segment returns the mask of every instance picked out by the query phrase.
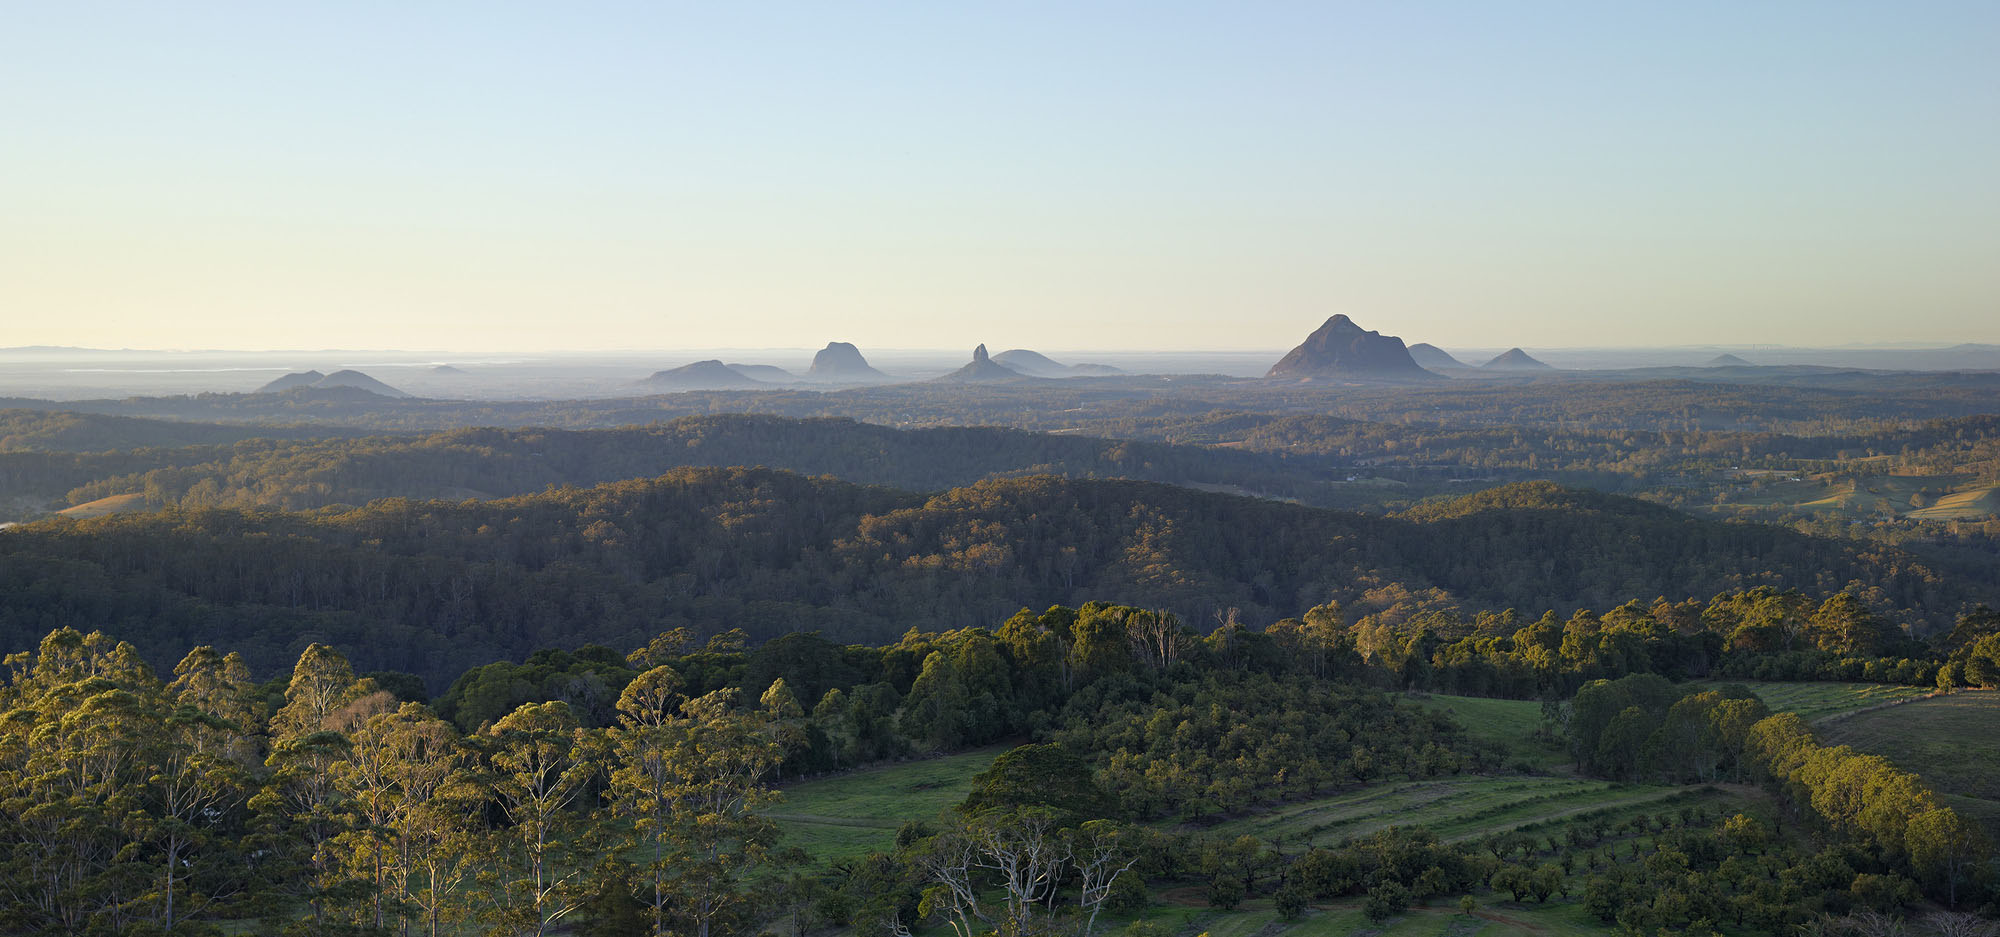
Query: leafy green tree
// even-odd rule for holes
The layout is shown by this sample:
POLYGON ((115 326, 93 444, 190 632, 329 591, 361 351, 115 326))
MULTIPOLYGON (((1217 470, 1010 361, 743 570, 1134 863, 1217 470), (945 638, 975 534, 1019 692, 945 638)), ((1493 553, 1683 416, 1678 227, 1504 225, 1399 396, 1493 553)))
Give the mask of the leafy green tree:
POLYGON ((984 771, 972 778, 972 788, 957 809, 971 817, 998 810, 1017 810, 1031 806, 1049 810, 1060 827, 1071 827, 1112 815, 1115 806, 1098 785, 1088 763, 1055 743, 1018 746, 1001 755, 984 771))
POLYGON ((639 676, 620 699, 621 723, 612 733, 613 769, 609 794, 616 812, 632 819, 636 847, 648 858, 639 871, 652 892, 648 905, 655 935, 677 932, 669 908, 699 937, 741 913, 750 903, 745 877, 770 860, 777 827, 758 811, 776 798, 763 781, 785 757, 785 739, 801 712, 780 679, 763 695, 764 710, 749 713, 734 708, 736 690, 723 690, 677 704, 680 677, 664 665, 639 676))
POLYGON ((1953 809, 1941 807, 1910 817, 1906 837, 1914 868, 1933 888, 1934 894, 1941 891, 1946 907, 1956 907, 1960 887, 1987 854, 1988 843, 1977 826, 1964 820, 1953 809))
POLYGON ((1402 885, 1393 881, 1384 881, 1370 888, 1363 904, 1364 914, 1373 922, 1379 924, 1402 912, 1408 907, 1409 897, 1408 890, 1402 885))

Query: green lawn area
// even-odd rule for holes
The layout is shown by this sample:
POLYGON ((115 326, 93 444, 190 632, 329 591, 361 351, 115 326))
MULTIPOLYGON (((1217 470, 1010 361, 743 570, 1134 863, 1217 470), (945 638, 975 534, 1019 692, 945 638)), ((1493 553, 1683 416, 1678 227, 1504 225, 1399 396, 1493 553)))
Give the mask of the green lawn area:
POLYGON ((896 831, 906 820, 926 820, 964 799, 973 777, 986 769, 1006 748, 994 747, 940 758, 875 767, 783 787, 784 800, 765 812, 780 825, 783 846, 800 846, 821 863, 857 857, 893 847, 896 831))
POLYGON ((1508 753, 1505 764, 1523 763, 1536 770, 1553 770, 1571 761, 1563 747, 1537 737, 1535 733, 1542 724, 1541 702, 1429 694, 1406 696, 1405 700, 1426 710, 1446 712, 1473 737, 1499 745, 1508 753))
POLYGON ((1954 808, 1982 821, 1991 833, 2000 834, 2000 719, 2000 691, 1965 691, 1871 712, 1859 713, 1819 727, 1825 743, 1852 745, 1855 749, 1887 757, 1901 768, 1917 773, 1954 808))
POLYGON ((1763 682, 1715 680, 1710 685, 1736 684, 1746 686, 1755 693, 1775 712, 1794 712, 1810 722, 1818 722, 1829 717, 1890 702, 1921 697, 1931 692, 1930 688, 1865 683, 1817 682, 1763 682))

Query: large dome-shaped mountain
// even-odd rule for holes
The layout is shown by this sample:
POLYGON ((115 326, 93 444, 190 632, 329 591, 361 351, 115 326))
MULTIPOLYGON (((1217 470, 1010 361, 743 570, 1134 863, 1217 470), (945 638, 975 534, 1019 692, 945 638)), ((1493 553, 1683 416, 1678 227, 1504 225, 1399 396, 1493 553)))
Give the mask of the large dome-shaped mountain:
POLYGON ((870 382, 887 380, 887 376, 872 367, 853 344, 844 342, 831 342, 816 354, 806 374, 807 378, 812 380, 844 382, 870 382))
POLYGON ((1415 363, 1401 338, 1363 329, 1342 313, 1330 318, 1268 371, 1266 378, 1417 381, 1441 379, 1437 375, 1415 363))

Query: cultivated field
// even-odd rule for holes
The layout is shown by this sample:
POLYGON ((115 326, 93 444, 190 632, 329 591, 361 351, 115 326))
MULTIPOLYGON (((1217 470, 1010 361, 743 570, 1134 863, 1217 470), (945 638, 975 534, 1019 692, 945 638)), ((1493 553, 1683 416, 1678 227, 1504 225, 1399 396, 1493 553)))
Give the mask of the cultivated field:
MULTIPOLYGON (((1373 833, 1391 826, 1425 826, 1447 841, 1481 840, 1506 833, 1529 839, 1535 862, 1554 861, 1549 840, 1563 841, 1571 827, 1596 828, 1594 851, 1611 852, 1695 810, 1709 816, 1768 811, 1767 799, 1747 786, 1685 787, 1623 784, 1554 773, 1386 781, 1312 800, 1285 804, 1198 828, 1205 836, 1251 836, 1291 853, 1373 833)), ((1196 888, 1156 892, 1151 908, 1140 915, 1108 915, 1099 922, 1099 934, 1118 934, 1134 919, 1157 925, 1170 935, 1237 937, 1564 937, 1605 932, 1572 898, 1519 906, 1495 893, 1482 893, 1476 914, 1468 918, 1452 903, 1413 908, 1379 925, 1365 918, 1358 900, 1319 903, 1295 921, 1283 921, 1266 895, 1227 912, 1211 908, 1196 888)), ((907 820, 931 818, 963 798, 972 781, 1002 750, 996 748, 938 759, 892 765, 790 786, 773 814, 786 834, 782 845, 806 848, 818 862, 834 862, 893 847, 896 831, 907 820)), ((1538 768, 1561 767, 1562 749, 1534 736, 1541 719, 1540 703, 1431 695, 1410 701, 1419 706, 1448 710, 1475 737, 1504 746, 1538 768)), ((941 925, 918 934, 949 934, 941 925)))
POLYGON ((1604 821, 1616 826, 1636 815, 1652 815, 1693 807, 1734 812, 1744 808, 1746 797, 1720 789, 1625 784, 1570 777, 1512 776, 1467 776, 1421 781, 1382 783, 1325 798, 1286 805, 1204 828, 1209 834, 1230 837, 1245 835, 1302 849, 1312 845, 1332 846, 1344 840, 1366 836, 1391 826, 1423 826, 1447 841, 1476 840, 1503 833, 1525 832, 1540 837, 1561 834, 1570 823, 1604 821))

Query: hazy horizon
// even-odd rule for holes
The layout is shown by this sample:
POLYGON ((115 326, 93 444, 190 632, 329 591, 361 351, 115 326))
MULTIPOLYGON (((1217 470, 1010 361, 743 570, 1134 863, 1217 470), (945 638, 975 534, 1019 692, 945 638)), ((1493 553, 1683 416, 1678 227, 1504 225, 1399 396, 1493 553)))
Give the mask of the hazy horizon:
POLYGON ((11 139, 0 151, 0 346, 451 348, 479 352, 735 347, 832 332, 865 348, 955 348, 974 333, 991 348, 1285 349, 1336 311, 1382 332, 1451 349, 2000 343, 2000 225, 2000 62, 1988 50, 2000 6, 1945 2, 1882 7, 1793 3, 1611 8, 1593 5, 916 6, 610 4, 586 8, 29 5, 14 15, 0 79, 35 92, 0 101, 11 139))

